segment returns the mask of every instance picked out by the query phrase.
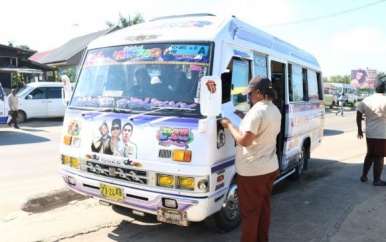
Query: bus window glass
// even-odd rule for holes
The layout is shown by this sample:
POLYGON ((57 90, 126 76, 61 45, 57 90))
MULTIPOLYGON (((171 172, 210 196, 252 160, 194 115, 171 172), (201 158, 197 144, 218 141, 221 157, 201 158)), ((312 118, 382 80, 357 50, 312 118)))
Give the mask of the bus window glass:
POLYGON ((291 77, 292 85, 292 89, 293 97, 292 97, 294 102, 301 101, 303 100, 303 81, 302 68, 298 66, 294 65, 292 65, 291 77))
POLYGON ((267 61, 267 57, 265 56, 254 53, 253 67, 254 69, 254 76, 262 75, 263 76, 268 76, 267 61))
POLYGON ((309 99, 312 100, 319 100, 319 94, 317 78, 316 72, 309 70, 307 70, 307 74, 308 90, 309 99))
POLYGON ((231 93, 232 95, 232 99, 235 106, 237 110, 247 111, 249 106, 247 102, 247 96, 241 94, 248 85, 249 77, 249 62, 235 59, 233 60, 232 71, 232 86, 233 88, 231 93))

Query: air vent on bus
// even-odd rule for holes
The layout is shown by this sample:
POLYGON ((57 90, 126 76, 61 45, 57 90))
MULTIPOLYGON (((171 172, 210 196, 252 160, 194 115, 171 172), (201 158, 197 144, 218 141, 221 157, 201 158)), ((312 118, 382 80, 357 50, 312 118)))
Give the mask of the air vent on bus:
POLYGON ((172 151, 170 150, 160 149, 159 152, 159 158, 171 158, 172 151))

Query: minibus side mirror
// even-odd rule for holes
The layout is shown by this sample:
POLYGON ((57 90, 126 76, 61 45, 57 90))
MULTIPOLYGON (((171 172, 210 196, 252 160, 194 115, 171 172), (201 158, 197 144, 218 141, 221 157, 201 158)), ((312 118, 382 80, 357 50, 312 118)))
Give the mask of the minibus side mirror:
POLYGON ((200 90, 200 106, 201 114, 205 116, 211 117, 212 116, 217 116, 219 115, 221 111, 222 91, 221 79, 219 77, 213 76, 206 76, 201 79, 200 90))

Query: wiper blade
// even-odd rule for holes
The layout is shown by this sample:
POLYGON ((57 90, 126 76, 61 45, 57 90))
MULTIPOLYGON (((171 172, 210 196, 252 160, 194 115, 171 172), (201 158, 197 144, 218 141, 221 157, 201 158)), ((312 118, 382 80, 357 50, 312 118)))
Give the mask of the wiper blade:
POLYGON ((161 110, 180 110, 191 111, 195 111, 195 109, 179 107, 152 107, 152 110, 150 111, 141 113, 137 115, 132 116, 131 119, 132 121, 135 118, 145 115, 150 114, 148 113, 153 113, 157 112, 161 110))
POLYGON ((118 108, 114 108, 113 107, 112 112, 119 113, 131 113, 133 109, 126 109, 118 108))

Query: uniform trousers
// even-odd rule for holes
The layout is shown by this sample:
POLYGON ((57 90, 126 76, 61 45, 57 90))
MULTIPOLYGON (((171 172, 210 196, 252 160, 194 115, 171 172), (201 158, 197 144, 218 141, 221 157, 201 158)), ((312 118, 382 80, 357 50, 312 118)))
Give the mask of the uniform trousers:
POLYGON ((275 172, 257 176, 245 176, 237 175, 237 186, 238 184, 237 192, 240 212, 242 218, 241 227, 242 231, 241 242, 257 242, 268 241, 271 212, 271 202, 270 202, 273 184, 280 171, 276 170, 275 172))

